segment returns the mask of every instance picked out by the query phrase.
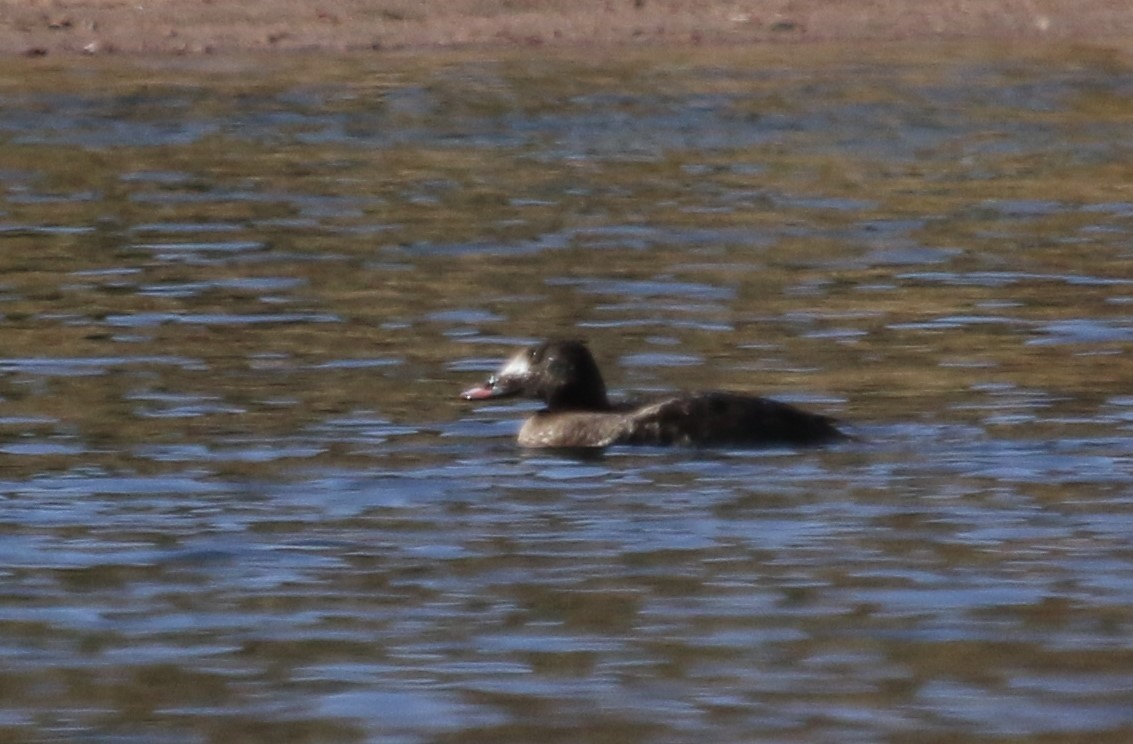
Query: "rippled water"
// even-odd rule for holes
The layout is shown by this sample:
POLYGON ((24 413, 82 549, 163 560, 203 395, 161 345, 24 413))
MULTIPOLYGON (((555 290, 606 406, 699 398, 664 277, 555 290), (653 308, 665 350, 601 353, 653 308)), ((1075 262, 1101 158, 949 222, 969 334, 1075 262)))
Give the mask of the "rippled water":
POLYGON ((3 740, 505 742, 556 741, 1127 741, 1133 734, 1133 179, 1133 77, 1128 66, 1101 51, 1057 49, 1025 57, 972 49, 874 52, 800 47, 774 50, 639 51, 608 59, 455 56, 161 62, 8 62, 0 89, 0 723, 3 740), (682 451, 615 449, 589 459, 519 451, 512 440, 529 403, 475 407, 454 397, 518 343, 565 333, 588 337, 617 390, 724 387, 773 395, 848 420, 858 441, 818 451, 682 451))

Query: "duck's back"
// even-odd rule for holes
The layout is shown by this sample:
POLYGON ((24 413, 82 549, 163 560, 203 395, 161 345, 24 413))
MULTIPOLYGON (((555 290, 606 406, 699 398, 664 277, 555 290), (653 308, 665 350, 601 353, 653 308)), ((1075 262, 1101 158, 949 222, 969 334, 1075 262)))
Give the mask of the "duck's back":
POLYGON ((645 445, 742 446, 784 444, 789 445, 813 445, 845 439, 845 435, 835 427, 833 419, 804 411, 784 403, 757 397, 725 392, 703 392, 678 395, 643 406, 625 414, 621 432, 615 439, 616 443, 645 445))

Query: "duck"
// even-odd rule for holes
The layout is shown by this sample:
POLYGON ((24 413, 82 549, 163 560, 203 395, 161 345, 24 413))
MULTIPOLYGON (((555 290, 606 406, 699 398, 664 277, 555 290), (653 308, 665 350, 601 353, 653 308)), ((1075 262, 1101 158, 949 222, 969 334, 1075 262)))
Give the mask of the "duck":
POLYGON ((518 444, 525 448, 593 449, 619 445, 715 447, 804 446, 828 444, 849 438, 831 417, 812 413, 782 402, 746 394, 722 391, 682 392, 639 402, 611 403, 603 377, 586 343, 580 340, 551 339, 524 349, 515 354, 484 382, 461 392, 461 398, 470 402, 521 395, 541 400, 545 407, 524 421, 518 435, 518 444))

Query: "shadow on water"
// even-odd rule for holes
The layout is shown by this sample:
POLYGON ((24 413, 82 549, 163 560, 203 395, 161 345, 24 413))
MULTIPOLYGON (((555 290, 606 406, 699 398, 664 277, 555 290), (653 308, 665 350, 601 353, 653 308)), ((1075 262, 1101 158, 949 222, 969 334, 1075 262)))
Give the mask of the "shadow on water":
POLYGON ((1126 741, 1133 730, 1133 394, 1129 391, 1133 260, 1129 66, 1101 51, 1049 49, 1030 57, 952 48, 862 55, 860 50, 646 50, 588 63, 566 57, 361 57, 140 63, 106 59, 67 69, 18 60, 0 87, 0 543, 4 596, 0 604, 0 729, 6 741, 82 738, 158 741, 673 741, 941 739, 1126 741), (858 440, 816 450, 520 452, 513 439, 530 403, 474 407, 455 398, 514 346, 552 335, 586 336, 619 391, 726 388, 775 396, 848 421, 858 440))

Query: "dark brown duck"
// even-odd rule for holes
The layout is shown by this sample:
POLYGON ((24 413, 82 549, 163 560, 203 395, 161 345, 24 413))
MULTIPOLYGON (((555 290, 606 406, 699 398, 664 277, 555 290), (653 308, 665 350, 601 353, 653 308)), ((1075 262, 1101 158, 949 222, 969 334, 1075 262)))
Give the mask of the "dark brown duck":
POLYGON ((673 394, 638 405, 610 403, 600 371, 584 342, 569 340, 553 340, 518 352, 484 383, 463 392, 460 396, 468 401, 520 395, 541 399, 547 407, 530 417, 521 428, 517 442, 526 447, 596 448, 617 444, 711 446, 818 445, 847 438, 829 417, 810 413, 784 403, 754 396, 718 391, 673 394))

